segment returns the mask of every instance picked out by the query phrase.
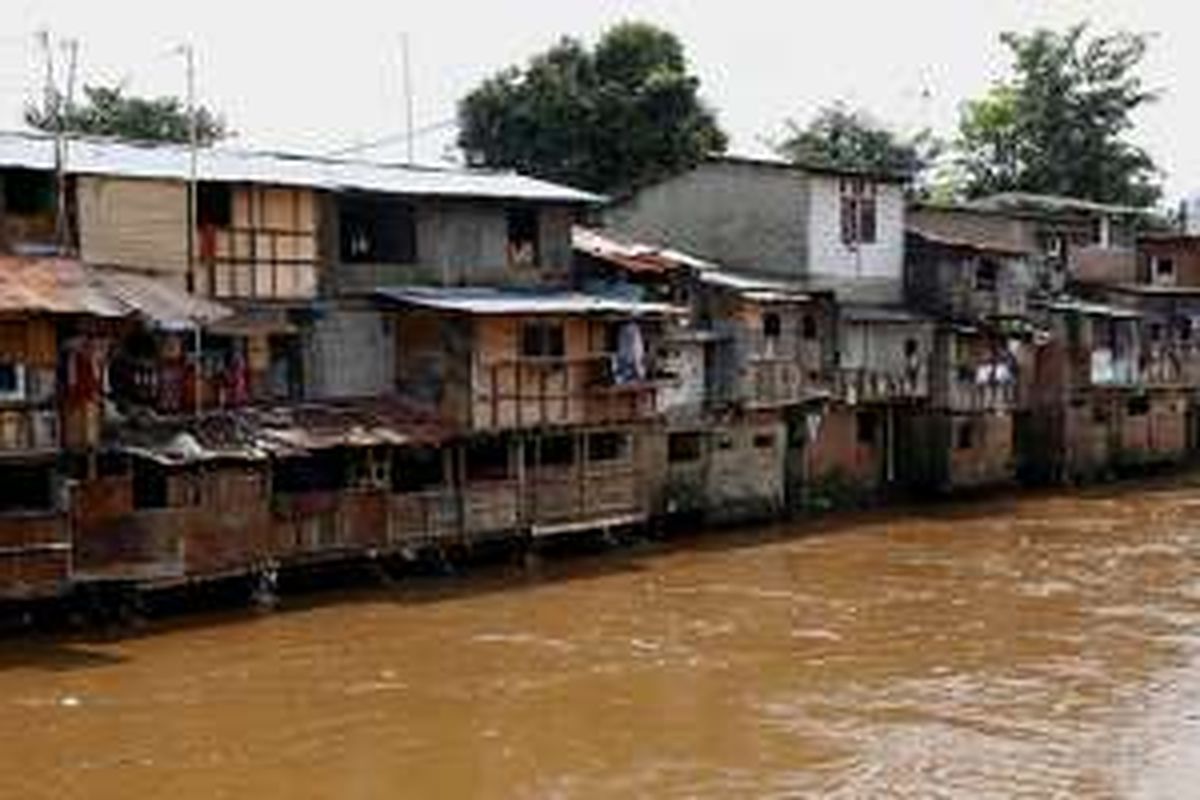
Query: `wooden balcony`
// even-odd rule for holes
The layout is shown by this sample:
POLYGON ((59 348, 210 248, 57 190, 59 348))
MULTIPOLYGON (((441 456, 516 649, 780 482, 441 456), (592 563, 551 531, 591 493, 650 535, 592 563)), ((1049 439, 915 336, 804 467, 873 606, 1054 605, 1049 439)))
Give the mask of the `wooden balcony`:
POLYGON ((852 405, 859 404, 914 401, 928 398, 929 392, 927 372, 924 368, 893 372, 861 368, 839 369, 835 386, 836 395, 845 402, 852 405))
POLYGON ((960 413, 970 413, 994 411, 998 412, 1012 410, 1017 404, 1017 386, 1014 382, 977 384, 973 382, 956 381, 947 388, 944 400, 947 410, 960 413))
POLYGON ((471 423, 474 430, 519 429, 551 425, 608 424, 632 422, 653 417, 656 413, 656 384, 651 380, 620 382, 614 377, 609 355, 600 355, 579 359, 546 357, 528 358, 490 364, 476 369, 473 389, 471 423))

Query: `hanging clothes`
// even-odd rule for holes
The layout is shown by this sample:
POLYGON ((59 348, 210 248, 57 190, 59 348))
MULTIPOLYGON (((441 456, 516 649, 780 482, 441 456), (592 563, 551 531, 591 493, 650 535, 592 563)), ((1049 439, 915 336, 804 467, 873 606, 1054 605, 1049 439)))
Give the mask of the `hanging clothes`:
POLYGON ((640 327, 636 322, 629 321, 622 324, 619 330, 615 370, 614 370, 616 382, 622 384, 645 380, 646 375, 645 354, 645 346, 640 327))

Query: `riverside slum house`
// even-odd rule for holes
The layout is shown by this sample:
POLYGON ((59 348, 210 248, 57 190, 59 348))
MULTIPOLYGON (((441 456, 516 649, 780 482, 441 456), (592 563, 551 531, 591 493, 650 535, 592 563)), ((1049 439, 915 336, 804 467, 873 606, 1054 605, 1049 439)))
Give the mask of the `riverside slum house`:
MULTIPOLYGON (((50 232, 65 230, 81 270, 112 276, 107 285, 138 312, 137 321, 176 316, 160 326, 126 325, 95 348, 93 434, 80 449, 86 466, 67 471, 60 456, 53 480, 71 490, 54 502, 62 520, 51 543, 70 549, 68 582, 164 583, 245 574, 303 562, 467 541, 478 536, 553 532, 642 520, 646 514, 634 427, 654 418, 653 367, 646 346, 667 306, 598 300, 566 292, 572 220, 591 195, 510 174, 438 170, 217 150, 200 153, 194 230, 189 224, 188 153, 183 147, 72 140, 66 164, 66 220, 56 220, 53 141, 36 135, 0 134, 0 177, 6 185, 5 242, 17 252, 41 252, 50 232), (431 387, 410 380, 431 364, 420 327, 431 319, 468 336, 446 338, 445 369, 465 368, 479 380, 430 404, 431 387), (518 303, 515 314, 444 305, 485 290, 518 303)), ((54 403, 64 415, 71 409, 61 388, 54 403)))
MULTIPOLYGON (((900 484, 898 459, 910 418, 929 402, 929 359, 933 342, 933 321, 904 304, 904 177, 738 158, 718 158, 641 190, 605 209, 605 224, 616 235, 684 250, 721 267, 698 273, 704 302, 693 304, 696 327, 716 335, 709 401, 721 400, 729 420, 775 421, 783 448, 773 463, 783 476, 774 482, 760 472, 760 485, 786 487, 781 497, 792 508, 872 498, 900 484)), ((770 440, 755 434, 748 441, 763 444, 770 440)))
POLYGON ((659 409, 665 421, 652 454, 655 474, 655 514, 680 521, 734 522, 779 515, 788 503, 785 462, 787 455, 785 410, 818 404, 828 397, 832 379, 833 310, 826 296, 801 291, 783 282, 743 276, 679 251, 628 241, 603 230, 575 228, 577 282, 602 286, 605 292, 665 297, 688 305, 689 315, 672 319, 659 341, 659 409))
POLYGON ((1137 210, 1057 197, 1009 193, 954 206, 919 206, 910 213, 911 224, 921 233, 987 248, 1023 252, 1029 266, 1029 314, 1036 327, 1030 345, 1018 359, 1018 407, 1014 440, 1019 471, 1023 479, 1037 481, 1078 480, 1098 476, 1122 467, 1178 461, 1186 452, 1187 404, 1179 388, 1150 378, 1155 360, 1146 344, 1156 325, 1131 303, 1123 301, 1118 288, 1137 284, 1136 231, 1142 220, 1137 210))
POLYGON ((929 408, 913 421, 903 469, 915 489, 949 491, 1010 483, 1016 479, 1014 432, 1019 382, 1028 363, 1036 328, 1027 308, 1033 279, 1032 254, 1011 242, 979 236, 953 238, 938 231, 936 225, 923 226, 920 214, 909 218, 905 276, 908 302, 937 320, 931 364, 929 408))

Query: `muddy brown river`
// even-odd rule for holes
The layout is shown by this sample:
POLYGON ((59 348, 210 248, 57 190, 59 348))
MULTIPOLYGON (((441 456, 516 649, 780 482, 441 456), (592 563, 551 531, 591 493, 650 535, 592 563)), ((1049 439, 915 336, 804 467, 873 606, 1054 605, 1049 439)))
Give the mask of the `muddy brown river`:
POLYGON ((1062 494, 1047 494, 844 518, 816 525, 712 535, 670 547, 548 562, 539 569, 296 600, 274 615, 171 620, 132 638, 0 641, 0 796, 7 798, 629 798, 634 797, 1187 798, 1200 796, 1200 477, 1062 494))

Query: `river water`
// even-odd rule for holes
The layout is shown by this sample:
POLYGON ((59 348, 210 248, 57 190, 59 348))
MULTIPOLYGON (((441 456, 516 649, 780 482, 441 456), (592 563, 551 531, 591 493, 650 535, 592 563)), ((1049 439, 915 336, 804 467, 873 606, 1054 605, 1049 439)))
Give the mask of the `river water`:
POLYGON ((963 505, 877 513, 792 528, 713 534, 676 546, 549 562, 536 569, 289 602, 273 615, 175 620, 120 640, 58 639, 0 643, 0 796, 19 798, 558 798, 703 797, 1188 798, 1200 794, 1200 477, 1081 492, 1003 498, 963 505))

